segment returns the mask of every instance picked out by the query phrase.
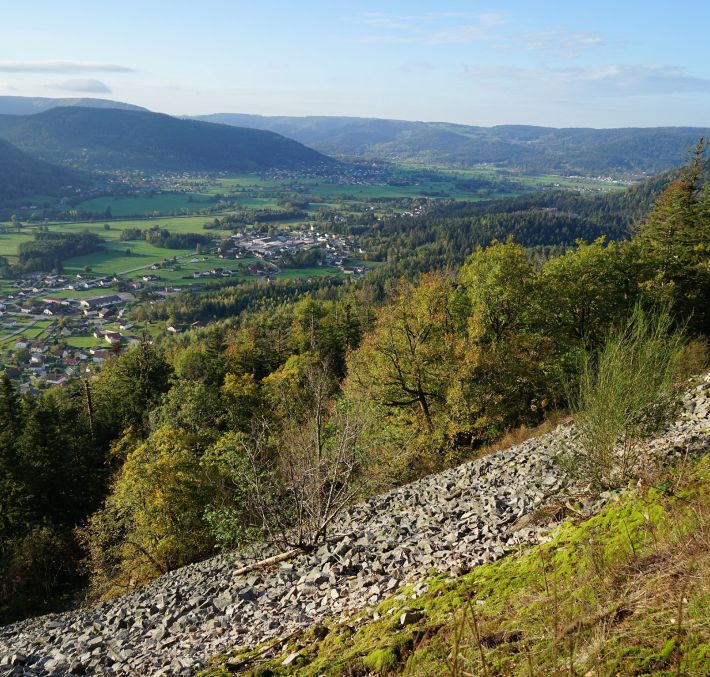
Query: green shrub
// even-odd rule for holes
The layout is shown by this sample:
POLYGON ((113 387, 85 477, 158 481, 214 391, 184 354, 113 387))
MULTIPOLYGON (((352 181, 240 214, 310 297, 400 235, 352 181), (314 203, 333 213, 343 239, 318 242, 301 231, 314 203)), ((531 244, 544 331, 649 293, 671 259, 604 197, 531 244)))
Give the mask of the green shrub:
POLYGON ((682 331, 674 330, 670 313, 665 310, 649 313, 637 304, 624 326, 611 332, 602 348, 596 353, 585 351, 582 355, 577 386, 569 394, 570 405, 579 436, 569 456, 569 464, 575 473, 598 488, 616 486, 629 480, 638 468, 642 438, 660 429, 672 414, 674 406, 674 383, 685 343, 682 331))

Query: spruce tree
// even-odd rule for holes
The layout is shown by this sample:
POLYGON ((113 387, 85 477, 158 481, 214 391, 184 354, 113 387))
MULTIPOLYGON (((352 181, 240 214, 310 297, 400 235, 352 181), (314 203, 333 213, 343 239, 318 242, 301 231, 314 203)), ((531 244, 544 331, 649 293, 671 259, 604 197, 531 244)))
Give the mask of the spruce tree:
POLYGON ((649 269, 649 279, 645 287, 654 300, 672 304, 674 310, 696 330, 708 333, 710 316, 707 310, 707 300, 710 296, 710 192, 702 187, 706 162, 703 155, 707 144, 702 138, 697 145, 691 162, 681 170, 679 175, 669 186, 657 201, 639 233, 639 242, 642 248, 642 257, 649 269))

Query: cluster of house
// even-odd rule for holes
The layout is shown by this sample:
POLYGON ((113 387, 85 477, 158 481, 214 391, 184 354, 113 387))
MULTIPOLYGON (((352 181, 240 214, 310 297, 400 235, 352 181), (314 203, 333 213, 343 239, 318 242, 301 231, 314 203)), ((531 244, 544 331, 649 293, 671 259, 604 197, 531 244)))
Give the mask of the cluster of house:
MULTIPOLYGON (((235 275, 234 271, 227 270, 221 267, 216 267, 207 271, 196 271, 192 273, 191 277, 195 279, 212 278, 227 278, 235 275)), ((200 260, 196 257, 191 259, 191 263, 196 263, 200 260)))
POLYGON ((26 363, 9 366, 5 370, 8 376, 17 382, 20 392, 39 392, 39 386, 65 386, 71 379, 93 371, 116 353, 109 347, 98 346, 83 348, 73 348, 40 340, 34 341, 19 339, 14 345, 15 351, 27 351, 29 358, 26 363))
MULTIPOLYGON (((296 184, 294 188, 299 187, 299 182, 305 178, 323 179, 323 183, 327 185, 380 185, 386 183, 391 174, 388 169, 375 163, 351 164, 338 165, 334 166, 330 163, 325 163, 321 166, 316 166, 308 168, 288 169, 279 168, 271 169, 261 174, 261 179, 291 180, 296 184)), ((308 188, 308 185, 300 187, 308 188)))
MULTIPOLYGON (((35 388, 39 381, 52 385, 62 385, 71 377, 94 369, 123 346, 136 342, 134 327, 124 318, 127 304, 138 289, 150 288, 158 299, 182 291, 180 287, 156 288, 161 264, 156 263, 137 278, 122 281, 118 276, 93 277, 89 274, 66 275, 56 274, 34 274, 15 281, 13 292, 0 296, 0 337, 3 341, 4 362, 7 372, 20 383, 23 389, 35 388), (38 337, 29 341, 25 336, 38 337)), ((268 236, 251 233, 236 233, 221 246, 219 254, 222 259, 258 258, 246 270, 253 275, 270 276, 279 272, 279 263, 288 259, 298 252, 319 251, 318 264, 338 268, 350 276, 364 273, 364 267, 345 264, 355 246, 352 238, 329 233, 321 233, 311 227, 298 230, 278 231, 268 236)), ((210 270, 193 272, 189 276, 193 278, 227 278, 239 273, 217 266, 210 270)), ((176 334, 203 326, 198 322, 191 325, 172 325, 166 328, 169 334, 176 334)), ((201 260, 196 254, 191 263, 197 263, 201 260)), ((197 283, 190 286, 193 291, 202 284, 197 283)))
POLYGON ((40 382, 46 385, 64 385, 70 378, 94 369, 115 353, 117 346, 136 342, 135 337, 120 333, 131 330, 132 325, 123 319, 127 303, 133 298, 133 294, 114 292, 104 288, 116 281, 110 278, 86 279, 82 276, 42 275, 37 274, 15 281, 15 291, 0 296, 0 327, 5 335, 4 347, 6 354, 3 359, 6 373, 18 382, 21 391, 35 390, 40 382), (94 347, 72 347, 65 341, 73 336, 97 339, 94 347), (80 298, 65 295, 66 291, 96 289, 97 295, 80 298), (106 330, 109 322, 115 323, 120 331, 106 330), (25 336, 38 336, 31 340, 25 336))
POLYGON ((272 236, 262 236, 251 233, 236 233, 230 237, 231 245, 220 249, 220 256, 224 258, 236 258, 255 257, 276 262, 283 257, 297 252, 318 249, 322 251, 324 255, 323 264, 340 268, 351 253, 352 243, 344 236, 331 233, 323 233, 316 231, 312 227, 306 230, 280 231, 272 236))

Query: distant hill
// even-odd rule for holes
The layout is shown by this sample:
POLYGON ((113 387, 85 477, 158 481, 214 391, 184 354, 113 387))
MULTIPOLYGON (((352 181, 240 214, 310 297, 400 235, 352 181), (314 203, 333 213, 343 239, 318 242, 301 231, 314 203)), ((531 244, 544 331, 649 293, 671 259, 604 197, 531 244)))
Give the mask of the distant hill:
POLYGON ((336 117, 269 117, 240 114, 215 114, 195 119, 275 131, 330 155, 468 166, 480 163, 499 163, 525 172, 593 175, 654 174, 682 164, 699 137, 710 135, 710 128, 675 127, 600 129, 578 128, 553 128, 517 125, 481 127, 434 122, 415 122, 368 118, 336 117))
POLYGON ((73 106, 97 108, 111 108, 127 110, 138 110, 147 111, 143 107, 121 102, 98 98, 58 98, 11 96, 0 96, 0 114, 23 115, 38 113, 52 108, 73 106))
POLYGON ((152 112, 74 107, 56 107, 32 116, 0 115, 0 136, 27 152, 46 161, 90 170, 101 169, 121 169, 171 171, 254 171, 276 168, 287 169, 333 163, 331 159, 295 141, 271 132, 176 118, 152 112))
POLYGON ((0 207, 7 207, 19 205, 22 201, 35 196, 44 195, 53 196, 65 192, 68 186, 78 187, 87 185, 90 180, 87 176, 66 168, 56 166, 34 158, 5 141, 0 140, 0 207))

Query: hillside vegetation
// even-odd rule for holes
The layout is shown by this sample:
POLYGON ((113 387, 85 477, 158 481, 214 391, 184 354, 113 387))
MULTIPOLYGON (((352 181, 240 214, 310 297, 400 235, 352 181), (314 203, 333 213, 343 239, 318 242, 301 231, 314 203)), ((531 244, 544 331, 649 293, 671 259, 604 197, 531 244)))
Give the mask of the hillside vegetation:
POLYGON ((488 128, 436 122, 415 122, 381 119, 341 117, 270 117, 241 114, 214 114, 196 119, 274 131, 299 141, 330 155, 469 166, 481 163, 494 163, 527 172, 594 175, 623 174, 655 174, 669 169, 683 162, 699 136, 708 134, 709 129, 689 128, 560 129, 540 127, 507 125, 488 128))
MULTIPOLYGON (((395 671, 421 644, 422 675, 453 655, 453 674, 538 674, 567 666, 613 665, 623 675, 689 670, 706 659, 704 589, 694 571, 704 572, 706 466, 679 468, 677 477, 649 461, 645 450, 649 439, 677 415, 679 384, 706 367, 710 331, 710 187, 705 182, 704 144, 667 184, 630 240, 583 242, 541 258, 510 239, 476 247, 460 267, 399 278, 382 286, 328 281, 264 284, 251 296, 242 286, 223 288, 192 310, 227 319, 162 342, 141 340, 136 347, 115 355, 93 379, 22 396, 6 375, 0 382, 0 618, 6 623, 60 607, 81 591, 92 601, 120 596, 118 602, 57 618, 68 619, 67 635, 51 631, 61 655, 39 654, 51 670, 82 656, 83 642, 102 652, 108 633, 124 631, 135 643, 111 656, 80 664, 106 667, 111 660, 130 667, 149 660, 143 643, 148 636, 168 652, 156 657, 159 664, 175 650, 194 666, 194 651, 223 648, 234 625, 225 613, 260 598, 299 605, 272 620, 266 613, 248 615, 255 633, 291 614, 312 618, 337 600, 340 574, 353 584, 360 605, 386 589, 379 586, 366 598, 360 592, 369 573, 382 577, 381 585, 397 587, 410 553, 397 546, 397 537, 423 543, 412 531, 435 521, 430 564, 442 568, 448 553, 486 555, 476 565, 504 555, 508 532, 500 531, 549 498, 563 471, 584 493, 606 498, 623 486, 654 487, 584 525, 564 527, 551 547, 474 572, 459 583, 441 583, 424 615, 414 614, 405 625, 421 624, 422 635, 369 635, 351 646, 350 631, 331 633, 327 642, 338 642, 344 673, 395 671), (527 430, 568 410, 577 426, 573 444, 552 468, 552 457, 541 452, 543 473, 527 477, 521 448, 516 463, 503 453, 470 474, 468 488, 487 486, 479 497, 462 500, 454 478, 459 468, 433 476, 447 496, 440 502, 430 489, 418 493, 408 483, 486 454, 509 433, 525 435, 527 430), (320 563, 323 567, 298 573, 286 566, 278 586, 265 585, 266 573, 234 582, 229 571, 216 582, 216 563, 206 559, 220 551, 256 551, 320 563), (653 564, 687 552, 687 572, 664 584, 674 605, 653 591, 664 589, 653 564), (346 542, 334 542, 339 518, 351 514, 384 528, 360 534, 351 520, 346 542), (162 587, 174 577, 189 589, 198 578, 210 584, 195 598, 162 587), (619 646, 602 652, 596 633, 614 619, 607 636, 619 646), (140 612, 127 612, 120 601, 142 600, 140 612), (87 617, 102 636, 85 639, 87 617), (646 609, 633 596, 641 588, 651 601, 646 609), (469 520, 444 534, 446 519, 469 520), (407 500, 408 522, 392 497, 407 500), (370 570, 366 553, 383 553, 370 570), (656 630, 642 635, 647 618, 656 630), (497 475, 485 476, 485 468, 497 467, 497 475), (190 617, 205 624, 192 630, 190 617)), ((3 641, 34 647, 56 617, 7 627, 3 641)), ((695 411, 694 425, 679 444, 686 450, 699 440, 706 446, 707 392, 682 405, 695 411)), ((315 649, 332 662, 337 651, 331 643, 315 649)), ((391 616, 376 631, 395 631, 391 616)), ((563 506, 573 514, 586 517, 575 503, 563 506)), ((40 238, 29 251, 46 250, 40 238)))
POLYGON ((33 157, 5 141, 0 140, 0 207, 6 207, 20 204, 28 198, 39 196, 55 196, 67 191, 68 187, 81 187, 89 184, 89 176, 65 168, 53 165, 33 157))
POLYGON ((116 169, 225 172, 256 171, 269 168, 306 168, 331 163, 325 156, 292 140, 271 132, 179 119, 166 115, 137 110, 126 110, 77 107, 58 107, 33 115, 0 115, 0 136, 28 153, 47 161, 88 169, 116 169))
POLYGON ((661 337, 681 326, 690 338, 708 336, 710 192, 703 184, 702 148, 657 200, 638 234, 628 241, 583 243, 536 266, 521 245, 508 241, 477 248, 458 271, 435 272, 385 285, 386 297, 380 302, 372 287, 323 283, 274 283, 252 298, 242 287, 228 287, 198 311, 223 316, 239 312, 230 322, 188 332, 164 346, 144 342, 109 362, 94 381, 21 398, 7 378, 0 394, 0 479, 3 483, 0 566, 7 584, 0 592, 0 612, 7 619, 44 609, 80 579, 78 562, 85 557, 94 593, 101 596, 128 589, 216 551, 262 539, 284 539, 294 526, 303 527, 288 545, 306 549, 325 538, 334 515, 347 502, 455 464, 495 442, 509 430, 538 424, 550 413, 570 405, 570 387, 578 383, 580 356, 594 354, 642 308, 653 317, 671 313, 661 337), (38 587, 37 569, 53 571, 38 587))

